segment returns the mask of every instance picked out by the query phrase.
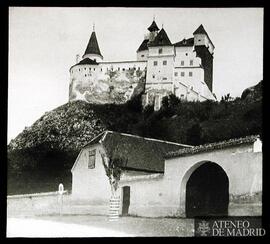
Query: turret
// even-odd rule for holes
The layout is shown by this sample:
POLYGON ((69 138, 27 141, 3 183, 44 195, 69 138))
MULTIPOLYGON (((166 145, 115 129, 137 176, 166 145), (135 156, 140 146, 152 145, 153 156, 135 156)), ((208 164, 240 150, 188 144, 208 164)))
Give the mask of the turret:
POLYGON ((103 56, 101 54, 97 40, 96 34, 95 32, 95 28, 93 25, 93 31, 90 38, 84 54, 82 57, 83 59, 88 58, 89 58, 94 61, 98 62, 103 60, 103 56))
POLYGON ((194 38, 194 48, 196 52, 197 57, 201 58, 201 63, 204 70, 204 80, 208 87, 211 92, 212 92, 213 87, 213 64, 214 46, 212 42, 204 28, 202 24, 193 32, 194 38))
POLYGON ((158 33, 159 29, 154 19, 152 23, 148 28, 149 32, 150 32, 149 36, 149 40, 150 42, 154 40, 158 33))

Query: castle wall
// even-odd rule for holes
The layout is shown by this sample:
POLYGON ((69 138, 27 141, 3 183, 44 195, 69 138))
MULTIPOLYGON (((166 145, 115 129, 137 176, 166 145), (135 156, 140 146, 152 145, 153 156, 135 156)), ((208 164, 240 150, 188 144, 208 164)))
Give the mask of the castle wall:
POLYGON ((126 61, 121 62, 103 62, 96 65, 82 64, 73 66, 70 70, 70 90, 69 99, 70 101, 77 100, 83 100, 92 103, 123 103, 130 99, 134 95, 138 94, 144 89, 145 75, 146 62, 140 61, 126 61))

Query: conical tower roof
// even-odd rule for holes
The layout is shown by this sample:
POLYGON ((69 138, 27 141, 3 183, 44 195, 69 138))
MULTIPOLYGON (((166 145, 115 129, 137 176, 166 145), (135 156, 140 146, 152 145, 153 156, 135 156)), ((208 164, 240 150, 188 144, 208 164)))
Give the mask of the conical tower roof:
POLYGON ((159 29, 154 19, 152 23, 148 28, 148 29, 150 32, 154 31, 158 31, 159 29))
POLYGON ((194 34, 206 34, 207 36, 207 33, 204 28, 202 24, 194 31, 193 35, 194 34))
POLYGON ((155 38, 152 42, 149 42, 148 46, 172 46, 172 44, 167 35, 167 34, 163 28, 162 28, 155 38))
POLYGON ((96 36, 95 31, 93 31, 90 38, 86 49, 84 55, 91 54, 96 54, 102 56, 100 51, 96 36))

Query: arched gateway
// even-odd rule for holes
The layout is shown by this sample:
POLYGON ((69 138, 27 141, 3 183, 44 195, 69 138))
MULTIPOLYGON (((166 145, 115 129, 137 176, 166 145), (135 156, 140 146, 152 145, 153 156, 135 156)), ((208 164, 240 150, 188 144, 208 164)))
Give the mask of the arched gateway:
POLYGON ((229 191, 229 182, 228 177, 225 171, 218 164, 211 162, 207 161, 203 161, 196 164, 187 171, 183 179, 181 187, 181 204, 185 209, 185 213, 186 217, 207 216, 224 216, 228 215, 229 191))

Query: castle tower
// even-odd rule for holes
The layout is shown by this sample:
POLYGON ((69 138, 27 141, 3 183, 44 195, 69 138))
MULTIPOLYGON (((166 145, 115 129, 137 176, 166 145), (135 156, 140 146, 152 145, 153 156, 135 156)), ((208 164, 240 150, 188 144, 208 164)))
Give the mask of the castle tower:
POLYGON ((137 61, 146 61, 148 56, 148 43, 154 40, 158 33, 159 29, 154 19, 152 23, 148 28, 148 31, 151 33, 147 33, 145 36, 143 41, 137 50, 137 61))
POLYGON ((149 42, 152 42, 154 40, 158 33, 159 29, 154 19, 152 23, 148 28, 149 32, 150 32, 149 37, 149 42))
POLYGON ((208 87, 211 92, 212 92, 213 88, 213 60, 214 48, 215 48, 212 42, 204 28, 202 24, 193 32, 194 38, 194 46, 197 56, 201 58, 201 63, 204 69, 204 80, 208 87))
POLYGON ((84 54, 82 58, 85 59, 85 58, 89 58, 93 60, 94 61, 99 62, 103 60, 103 56, 101 54, 98 43, 95 31, 95 27, 93 25, 93 31, 90 38, 84 54))

